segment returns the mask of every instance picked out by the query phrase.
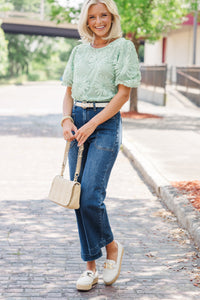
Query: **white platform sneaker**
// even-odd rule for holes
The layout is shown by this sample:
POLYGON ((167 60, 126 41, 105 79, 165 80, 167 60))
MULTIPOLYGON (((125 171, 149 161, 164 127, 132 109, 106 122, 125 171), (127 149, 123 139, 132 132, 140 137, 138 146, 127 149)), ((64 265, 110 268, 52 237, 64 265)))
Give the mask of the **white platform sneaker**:
POLYGON ((86 270, 80 277, 77 281, 76 286, 76 287, 78 290, 87 291, 91 290, 93 286, 94 285, 98 283, 98 271, 94 272, 89 270, 86 270))
POLYGON ((106 285, 110 285, 114 283, 117 279, 119 276, 121 270, 122 256, 123 258, 124 249, 122 245, 120 243, 116 241, 116 242, 118 245, 118 251, 117 262, 116 262, 113 260, 106 259, 105 263, 104 264, 103 278, 104 282, 106 285))

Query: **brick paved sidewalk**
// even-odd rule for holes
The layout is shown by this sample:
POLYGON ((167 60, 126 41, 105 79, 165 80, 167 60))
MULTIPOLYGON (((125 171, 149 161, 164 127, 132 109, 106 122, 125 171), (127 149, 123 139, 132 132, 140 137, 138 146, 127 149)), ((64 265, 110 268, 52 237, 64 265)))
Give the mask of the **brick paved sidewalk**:
MULTIPOLYGON (((0 258, 0 299, 22 300, 57 299, 152 299, 199 299, 200 290, 190 280, 198 275, 198 253, 188 238, 185 232, 178 227, 175 217, 166 211, 156 197, 152 195, 141 179, 125 157, 120 152, 108 189, 108 197, 106 201, 113 230, 117 239, 121 241, 125 247, 125 253, 121 275, 118 281, 112 287, 105 287, 101 278, 97 287, 88 293, 81 293, 76 291, 75 284, 77 278, 84 268, 84 264, 79 257, 79 245, 75 221, 74 212, 58 206, 45 199, 39 200, 5 200, 0 202, 1 216, 0 220, 1 236, 0 247, 1 251, 0 258)), ((97 262, 101 274, 104 257, 97 262)))
MULTIPOLYGON (((106 202, 111 223, 115 236, 125 247, 125 255, 119 280, 112 287, 105 287, 101 277, 98 285, 88 293, 82 293, 75 290, 76 279, 84 269, 84 264, 79 257, 79 244, 74 213, 48 201, 46 197, 52 177, 58 172, 62 158, 63 150, 63 141, 58 127, 60 116, 54 114, 43 116, 36 113, 30 116, 19 115, 15 117, 9 115, 0 117, 0 155, 2 159, 0 171, 0 299, 6 300, 75 299, 79 300, 84 299, 98 300, 109 299, 130 299, 151 300, 158 299, 171 300, 175 299, 186 300, 199 299, 200 292, 199 283, 199 253, 185 231, 179 228, 175 217, 165 209, 159 200, 155 197, 144 183, 137 172, 130 164, 127 158, 120 153, 110 180, 106 202)), ((98 267, 101 275, 105 255, 98 262, 98 267)), ((53 112, 46 98, 46 106, 53 112)), ((28 95, 33 94, 26 86, 28 95)))

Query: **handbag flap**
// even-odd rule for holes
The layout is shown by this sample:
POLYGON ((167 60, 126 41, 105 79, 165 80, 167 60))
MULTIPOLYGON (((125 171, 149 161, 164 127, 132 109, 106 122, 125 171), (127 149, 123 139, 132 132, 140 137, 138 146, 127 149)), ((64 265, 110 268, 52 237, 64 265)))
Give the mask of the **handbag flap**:
POLYGON ((74 196, 77 196, 77 192, 80 196, 80 183, 78 182, 71 181, 62 177, 63 176, 57 175, 53 180, 49 194, 48 198, 53 201, 62 206, 66 207, 75 208, 75 209, 79 207, 71 207, 71 205, 70 204, 74 196))

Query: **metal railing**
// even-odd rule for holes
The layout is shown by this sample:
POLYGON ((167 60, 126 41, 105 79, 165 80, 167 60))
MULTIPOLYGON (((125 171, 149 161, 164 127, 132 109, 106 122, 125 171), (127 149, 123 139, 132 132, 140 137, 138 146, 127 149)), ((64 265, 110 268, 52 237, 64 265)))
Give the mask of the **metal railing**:
POLYGON ((145 97, 150 97, 150 102, 156 103, 157 99, 159 98, 159 105, 166 105, 166 89, 167 69, 167 65, 163 64, 165 65, 151 66, 141 65, 141 77, 142 75, 141 83, 141 87, 146 90, 145 94, 145 97))
POLYGON ((141 82, 146 85, 151 86, 157 87, 161 87, 165 89, 166 84, 167 70, 167 65, 153 66, 149 66, 141 65, 141 70, 142 78, 141 82))
POLYGON ((177 67, 176 70, 176 78, 177 76, 176 84, 177 90, 182 93, 182 94, 188 98, 198 106, 200 106, 200 67, 177 67))

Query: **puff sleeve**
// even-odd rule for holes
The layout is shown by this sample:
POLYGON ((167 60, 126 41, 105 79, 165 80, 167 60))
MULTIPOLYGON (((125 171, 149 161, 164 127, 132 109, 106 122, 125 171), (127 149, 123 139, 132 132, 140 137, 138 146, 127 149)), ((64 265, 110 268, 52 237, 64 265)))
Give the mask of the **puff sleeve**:
POLYGON ((74 64, 74 60, 76 51, 76 46, 72 51, 71 53, 65 69, 63 74, 62 81, 62 85, 66 86, 70 86, 71 87, 73 83, 74 64))
POLYGON ((116 74, 115 85, 122 84, 128 87, 138 87, 140 83, 141 77, 140 69, 139 64, 138 57, 135 48, 134 44, 130 41, 129 40, 125 40, 125 41, 121 46, 121 47, 117 60, 115 68, 116 72, 116 74))

